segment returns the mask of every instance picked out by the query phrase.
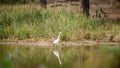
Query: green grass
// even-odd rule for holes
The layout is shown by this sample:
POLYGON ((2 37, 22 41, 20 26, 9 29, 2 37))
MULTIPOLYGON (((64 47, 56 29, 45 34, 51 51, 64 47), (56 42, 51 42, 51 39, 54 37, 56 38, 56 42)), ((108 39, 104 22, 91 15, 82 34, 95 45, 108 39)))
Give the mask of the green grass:
MULTIPOLYGON (((56 37, 60 31, 63 32, 62 36, 62 40, 67 41, 71 41, 87 39, 94 40, 103 40, 106 36, 106 34, 110 34, 110 37, 115 35, 116 34, 120 32, 120 25, 115 24, 111 21, 107 22, 103 24, 102 22, 94 20, 95 19, 88 18, 79 13, 72 13, 71 11, 67 11, 67 8, 54 8, 42 9, 38 6, 31 5, 33 6, 25 5, 15 5, 11 6, 2 6, 2 8, 0 10, 0 39, 19 39, 19 40, 24 39, 32 38, 36 39, 43 38, 56 38, 56 37)), ((108 41, 112 39, 107 39, 108 41)))

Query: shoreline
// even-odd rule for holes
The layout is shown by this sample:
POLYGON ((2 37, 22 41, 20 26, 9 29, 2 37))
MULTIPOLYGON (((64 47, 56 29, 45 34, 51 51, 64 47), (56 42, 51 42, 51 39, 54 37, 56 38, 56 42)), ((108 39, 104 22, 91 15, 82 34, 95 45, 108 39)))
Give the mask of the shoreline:
MULTIPOLYGON (((63 46, 93 46, 106 45, 113 46, 114 45, 118 45, 119 47, 120 43, 120 42, 98 42, 88 41, 85 41, 81 42, 62 42, 58 45, 63 46)), ((48 42, 20 42, 22 41, 16 42, 5 42, 1 41, 3 42, 0 41, 0 45, 13 45, 26 46, 36 46, 45 47, 49 47, 53 46, 52 43, 48 42)))

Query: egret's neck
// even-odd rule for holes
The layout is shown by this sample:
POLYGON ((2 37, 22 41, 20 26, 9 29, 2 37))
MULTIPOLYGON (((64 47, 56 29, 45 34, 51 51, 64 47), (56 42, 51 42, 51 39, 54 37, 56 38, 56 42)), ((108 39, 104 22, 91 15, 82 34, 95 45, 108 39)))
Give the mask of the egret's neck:
POLYGON ((60 34, 62 33, 59 33, 58 38, 59 40, 60 38, 60 34))

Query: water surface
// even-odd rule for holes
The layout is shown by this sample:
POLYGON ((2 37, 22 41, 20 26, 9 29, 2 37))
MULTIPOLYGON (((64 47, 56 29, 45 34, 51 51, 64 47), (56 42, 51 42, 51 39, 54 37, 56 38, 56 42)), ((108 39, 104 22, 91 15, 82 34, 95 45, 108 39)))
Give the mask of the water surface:
POLYGON ((92 46, 60 46, 56 48, 52 47, 43 47, 35 46, 17 45, 0 45, 0 68, 120 68, 120 49, 119 45, 117 46, 110 46, 106 45, 92 46), (53 52, 55 51, 56 49, 59 53, 60 61, 61 59, 62 64, 59 63, 58 59, 53 52))

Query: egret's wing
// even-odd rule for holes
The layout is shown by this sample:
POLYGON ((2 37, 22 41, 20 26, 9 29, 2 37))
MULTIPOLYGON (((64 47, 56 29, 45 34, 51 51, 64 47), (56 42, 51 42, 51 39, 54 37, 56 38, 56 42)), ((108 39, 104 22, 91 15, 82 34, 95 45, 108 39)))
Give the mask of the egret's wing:
POLYGON ((58 44, 59 40, 57 39, 52 43, 54 44, 58 44))

